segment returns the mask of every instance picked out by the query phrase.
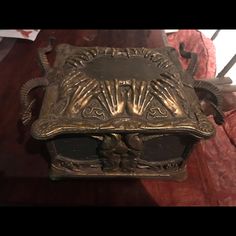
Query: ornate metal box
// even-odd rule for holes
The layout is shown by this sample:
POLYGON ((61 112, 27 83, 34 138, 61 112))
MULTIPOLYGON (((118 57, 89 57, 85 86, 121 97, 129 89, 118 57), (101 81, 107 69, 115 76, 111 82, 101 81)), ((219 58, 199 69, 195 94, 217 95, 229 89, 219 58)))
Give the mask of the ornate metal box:
MULTIPOLYGON (((24 110, 22 118, 24 123, 28 122, 31 117, 31 108, 33 103, 27 96, 30 90, 38 86, 45 86, 46 88, 39 118, 32 124, 31 133, 34 138, 45 141, 51 155, 50 177, 55 180, 64 177, 160 177, 174 179, 184 179, 186 175, 186 161, 193 146, 199 139, 211 137, 214 133, 214 127, 203 113, 197 93, 203 91, 209 91, 210 99, 219 113, 215 116, 217 123, 221 123, 220 102, 217 88, 211 84, 204 81, 195 81, 190 73, 193 68, 184 72, 177 58, 177 53, 175 49, 168 47, 162 49, 132 48, 77 47, 66 44, 61 44, 56 47, 56 57, 53 67, 49 66, 45 53, 51 49, 50 47, 39 51, 41 61, 46 73, 43 78, 31 80, 22 87, 21 97, 24 110)), ((187 53, 182 50, 182 54, 187 53)))

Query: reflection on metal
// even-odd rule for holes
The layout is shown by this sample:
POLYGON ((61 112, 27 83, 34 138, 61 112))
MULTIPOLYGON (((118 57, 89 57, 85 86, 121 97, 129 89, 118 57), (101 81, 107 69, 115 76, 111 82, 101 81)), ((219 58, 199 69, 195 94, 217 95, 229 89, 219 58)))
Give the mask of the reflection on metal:
MULTIPOLYGON (((21 95, 24 112, 22 117, 23 123, 27 123, 31 118, 30 111, 32 103, 28 97, 30 90, 37 86, 46 86, 46 90, 39 119, 34 122, 31 129, 33 137, 40 140, 48 140, 48 145, 52 158, 52 174, 53 178, 61 177, 102 176, 164 177, 178 179, 186 177, 185 172, 185 166, 186 160, 194 143, 199 139, 212 137, 215 131, 213 126, 204 114, 197 96, 197 90, 203 90, 204 94, 209 94, 209 100, 218 112, 215 119, 218 123, 222 123, 220 107, 220 95, 218 89, 212 84, 194 80, 192 74, 195 70, 194 62, 186 72, 181 69, 175 49, 168 47, 160 49, 136 48, 115 48, 97 47, 87 48, 77 47, 66 44, 57 45, 57 54, 54 66, 50 67, 44 55, 40 57, 46 74, 44 79, 30 81, 23 86, 21 95), (81 160, 74 159, 74 150, 93 147, 88 143, 88 147, 80 144, 81 137, 89 137, 97 142, 97 147, 93 149, 97 154, 90 157, 78 152, 75 156, 81 160), (59 138, 66 143, 70 138, 62 135, 74 135, 79 140, 74 149, 65 147, 65 154, 58 153, 57 147, 59 138), (152 152, 149 157, 145 156, 145 146, 148 141, 152 146, 155 141, 157 149, 152 152), (166 146, 158 145, 164 137, 170 137, 175 136, 176 143, 164 142, 166 146), (177 154, 166 156, 162 152, 171 148, 177 154)), ((181 53, 191 59, 193 55, 184 51, 182 46, 181 53)))

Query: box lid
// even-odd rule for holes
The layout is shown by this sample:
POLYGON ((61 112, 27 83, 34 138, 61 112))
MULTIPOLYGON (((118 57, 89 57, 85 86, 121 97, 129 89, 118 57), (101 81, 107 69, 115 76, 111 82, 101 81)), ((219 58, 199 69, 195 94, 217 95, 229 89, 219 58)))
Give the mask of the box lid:
POLYGON ((57 46, 57 56, 53 67, 47 76, 49 83, 46 89, 39 119, 33 123, 31 131, 33 136, 37 139, 48 139, 60 134, 75 133, 87 133, 91 134, 132 132, 149 133, 186 133, 201 138, 206 138, 214 135, 214 128, 202 111, 198 98, 190 81, 183 81, 184 72, 179 64, 173 56, 173 48, 154 49, 142 48, 117 48, 95 47, 77 47, 66 44, 62 44, 57 46))

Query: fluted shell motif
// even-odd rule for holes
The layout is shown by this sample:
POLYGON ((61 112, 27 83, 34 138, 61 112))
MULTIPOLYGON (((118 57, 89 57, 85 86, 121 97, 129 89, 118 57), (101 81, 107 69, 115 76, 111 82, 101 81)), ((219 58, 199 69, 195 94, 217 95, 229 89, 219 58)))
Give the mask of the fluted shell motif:
POLYGON ((155 49, 137 48, 122 49, 112 48, 100 48, 85 48, 77 53, 67 58, 64 65, 64 75, 60 82, 59 97, 54 109, 55 113, 70 117, 95 118, 99 120, 104 120, 112 117, 129 116, 140 117, 145 116, 146 119, 156 119, 171 116, 182 116, 184 112, 184 108, 183 103, 185 103, 183 86, 181 82, 180 77, 173 64, 168 57, 162 54, 155 49), (101 57, 124 58, 129 62, 127 59, 138 58, 149 61, 147 66, 151 65, 156 68, 156 74, 153 74, 152 78, 137 80, 135 77, 131 78, 125 78, 97 79, 86 73, 84 69, 88 66, 90 62, 96 63, 96 59, 101 57))

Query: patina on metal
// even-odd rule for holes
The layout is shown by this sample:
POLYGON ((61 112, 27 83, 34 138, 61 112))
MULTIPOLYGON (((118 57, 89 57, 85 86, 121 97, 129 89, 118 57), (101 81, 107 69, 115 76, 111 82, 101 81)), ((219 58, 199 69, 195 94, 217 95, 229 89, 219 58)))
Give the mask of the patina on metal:
POLYGON ((31 110, 34 100, 28 99, 28 93, 34 88, 45 85, 46 89, 39 118, 32 124, 31 131, 33 138, 40 140, 46 140, 51 156, 51 166, 50 175, 53 180, 65 177, 156 177, 180 180, 186 178, 186 162, 194 144, 200 139, 213 137, 215 130, 213 125, 204 114, 198 96, 202 91, 208 95, 207 99, 216 111, 214 117, 218 124, 223 123, 223 115, 221 111, 221 101, 219 89, 214 85, 205 81, 195 81, 193 77, 196 61, 195 55, 184 51, 185 46, 181 45, 180 51, 182 55, 195 61, 186 71, 183 70, 178 59, 176 49, 169 47, 160 49, 136 48, 77 47, 67 44, 59 44, 56 49, 56 57, 53 67, 49 65, 46 55, 52 49, 51 44, 45 50, 41 49, 39 54, 45 74, 43 78, 31 80, 22 86, 21 99, 23 108, 22 121, 25 125, 31 120, 31 110))

